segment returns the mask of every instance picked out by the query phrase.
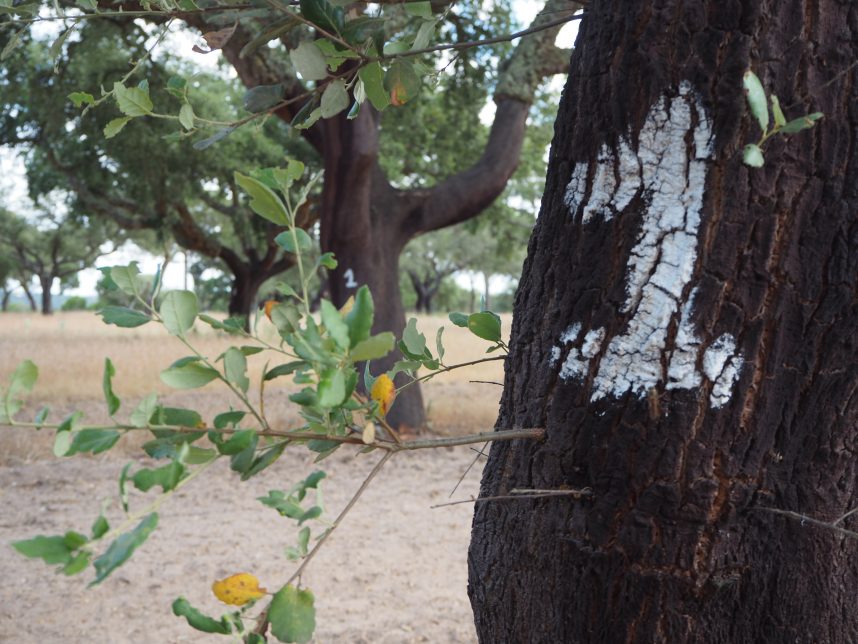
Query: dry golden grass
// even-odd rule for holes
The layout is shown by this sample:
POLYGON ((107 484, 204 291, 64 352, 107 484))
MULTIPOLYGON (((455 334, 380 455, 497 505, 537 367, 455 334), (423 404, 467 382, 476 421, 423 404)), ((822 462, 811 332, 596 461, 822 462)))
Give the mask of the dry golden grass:
MULTIPOLYGON (((0 387, 4 387, 11 373, 22 360, 31 359, 39 366, 39 380, 22 417, 31 416, 44 404, 52 408, 51 420, 57 420, 76 408, 84 411, 89 422, 107 421, 101 390, 101 382, 105 358, 109 357, 117 370, 112 386, 124 403, 117 417, 123 420, 143 396, 156 391, 168 405, 195 407, 206 418, 240 404, 223 384, 213 383, 195 392, 176 392, 160 382, 159 372, 177 359, 189 354, 188 349, 157 325, 152 324, 134 329, 122 329, 104 324, 91 312, 60 312, 52 316, 24 313, 0 314, 0 387)), ((440 434, 459 434, 487 430, 494 424, 501 387, 493 384, 472 384, 470 380, 502 382, 503 376, 502 362, 496 361, 456 370, 436 377, 423 386, 430 427, 440 434)), ((437 328, 444 326, 445 363, 452 364, 483 358, 487 343, 454 326, 443 316, 423 316, 418 318, 418 329, 424 333, 434 353, 434 340, 437 328)), ((0 428, 0 462, 27 460, 50 455, 51 432, 0 428)), ((266 412, 272 424, 289 424, 298 420, 294 408, 285 397, 290 389, 286 378, 271 381, 266 387, 266 412)), ((234 338, 213 331, 204 325, 199 326, 188 336, 196 349, 213 359, 234 342, 234 338)), ((258 383, 266 360, 275 359, 267 352, 248 358, 251 383, 258 383)), ((273 328, 264 319, 259 327, 263 336, 272 341, 277 337, 273 328)), ((251 385, 251 399, 258 399, 258 386, 251 385)), ((503 330, 508 333, 511 319, 506 315, 503 330)))

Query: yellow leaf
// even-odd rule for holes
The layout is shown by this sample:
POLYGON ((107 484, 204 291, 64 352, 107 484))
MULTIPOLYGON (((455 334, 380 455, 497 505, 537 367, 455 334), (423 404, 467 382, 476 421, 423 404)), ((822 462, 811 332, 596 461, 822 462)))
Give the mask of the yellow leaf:
POLYGON ((272 309, 279 303, 275 300, 267 300, 264 304, 264 312, 267 318, 271 321, 271 313, 272 309))
POLYGON ((407 101, 407 93, 405 87, 401 82, 397 82, 392 89, 390 95, 390 103, 395 107, 404 105, 407 101))
POLYGON ((379 411, 381 416, 385 416, 389 410, 393 403, 396 395, 395 386, 393 382, 387 374, 382 374, 376 380, 371 389, 371 396, 379 405, 379 411))
POLYGON ((354 305, 355 300, 354 295, 350 296, 339 310, 339 313, 344 317, 349 313, 350 313, 354 305))
POLYGON ((227 604, 240 606, 262 597, 267 593, 266 589, 260 587, 258 578, 249 573, 239 573, 215 582, 212 586, 213 593, 222 602, 227 604))

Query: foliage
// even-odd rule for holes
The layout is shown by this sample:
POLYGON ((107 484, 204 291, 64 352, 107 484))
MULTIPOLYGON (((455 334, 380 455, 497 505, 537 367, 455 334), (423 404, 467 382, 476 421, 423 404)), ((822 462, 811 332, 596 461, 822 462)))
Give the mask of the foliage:
MULTIPOLYGON (((431 347, 412 318, 397 345, 405 357, 388 372, 373 376, 371 362, 387 355, 397 343, 392 333, 371 334, 375 304, 366 286, 340 310, 323 298, 318 317, 310 315, 308 288, 315 272, 336 262, 329 254, 305 265, 303 236, 296 224, 296 213, 312 191, 317 175, 305 180, 303 164, 294 161, 258 179, 246 175, 240 182, 255 196, 251 203, 261 216, 282 219, 287 229, 277 242, 294 256, 301 278, 298 288, 288 288, 286 299, 265 308, 280 335, 279 343, 271 344, 232 319, 219 320, 200 313, 197 297, 188 290, 161 292, 160 276, 144 277, 135 264, 104 269, 103 281, 126 296, 133 308, 114 304, 100 310, 105 322, 127 328, 160 323, 190 354, 162 370, 161 379, 174 388, 199 388, 217 379, 241 402, 242 409, 223 408, 209 422, 196 410, 167 407, 153 393, 118 420, 123 402, 113 386, 115 367, 106 359, 102 387, 112 425, 87 426, 79 411, 58 422, 49 422, 46 408, 31 423, 18 420, 24 398, 33 388, 39 375, 36 365, 26 360, 13 374, 3 397, 1 423, 55 430, 54 452, 59 457, 107 452, 128 432, 148 432, 152 438, 142 446, 146 454, 162 463, 155 468, 127 465, 119 477, 119 502, 125 517, 114 527, 99 513, 88 536, 72 531, 57 536, 41 535, 11 544, 20 554, 56 565, 67 575, 79 574, 92 565, 96 574, 90 585, 102 583, 139 548, 158 525, 160 504, 221 459, 229 460, 230 469, 244 482, 274 464, 287 448, 307 448, 320 461, 345 445, 355 445, 361 454, 379 451, 384 455, 342 513, 332 523, 325 519, 320 486, 326 475, 318 469, 285 490, 272 490, 257 500, 297 525, 297 540, 285 550, 289 559, 301 562, 293 575, 274 594, 254 629, 245 624, 248 608, 268 595, 254 575, 241 572, 213 583, 213 592, 221 600, 240 609, 217 618, 204 615, 185 598, 175 599, 172 611, 201 632, 239 635, 246 642, 257 641, 268 632, 282 642, 307 642, 315 629, 314 595, 293 583, 384 463, 399 451, 449 444, 449 439, 403 442, 383 418, 398 395, 392 377, 401 372, 411 375, 410 385, 461 365, 446 364, 441 328, 431 347), (303 424, 290 430, 272 427, 264 412, 265 383, 286 375, 303 388, 289 397, 299 408, 303 424), (236 343, 215 359, 202 354, 191 344, 191 330, 201 323, 234 336, 236 343), (248 379, 248 359, 264 353, 273 361, 258 384, 248 379), (127 492, 130 487, 157 496, 143 507, 131 509, 127 492), (361 377, 372 395, 365 397, 355 391, 361 377), (251 384, 258 389, 259 405, 251 401, 251 384), (366 362, 362 375, 357 369, 358 362, 366 362)), ((491 312, 452 315, 451 320, 470 329, 478 337, 489 341, 489 351, 505 350, 499 318, 491 312)), ((533 429, 455 439, 457 444, 533 436, 533 429)))
POLYGON ((747 70, 743 78, 743 85, 750 112, 759 125, 761 132, 761 138, 757 143, 747 144, 743 150, 743 162, 750 167, 759 168, 764 165, 763 146, 772 137, 778 134, 789 135, 811 128, 824 116, 821 112, 815 112, 787 121, 777 96, 773 94, 767 97, 761 82, 753 71, 747 70), (770 117, 769 104, 773 121, 771 129, 769 129, 770 117))
POLYGON ((86 298, 81 296, 71 296, 65 300, 61 306, 61 311, 76 311, 85 310, 89 307, 86 298))

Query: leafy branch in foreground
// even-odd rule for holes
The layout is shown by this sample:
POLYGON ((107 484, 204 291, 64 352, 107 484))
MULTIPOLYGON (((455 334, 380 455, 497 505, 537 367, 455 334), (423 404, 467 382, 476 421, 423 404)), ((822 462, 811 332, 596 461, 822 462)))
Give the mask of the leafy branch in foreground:
MULTIPOLYGON (((43 407, 32 422, 19 420, 24 398, 35 386, 39 370, 30 360, 19 364, 2 396, 0 424, 55 431, 54 452, 58 457, 107 452, 127 433, 143 431, 152 435, 141 449, 161 464, 155 468, 126 465, 118 478, 120 519, 113 528, 102 510, 87 535, 72 530, 56 536, 41 535, 11 544, 21 555, 41 559, 68 575, 79 574, 92 565, 96 574, 90 585, 100 584, 131 557, 158 526, 160 505, 222 459, 243 482, 276 463, 287 447, 306 448, 320 461, 345 445, 354 445, 362 454, 381 449, 383 455, 332 523, 325 521, 320 487, 327 474, 318 469, 285 490, 274 489, 256 500, 295 524, 295 542, 285 549, 288 558, 299 563, 258 616, 250 617, 249 610, 269 595, 255 575, 244 571, 214 583, 213 593, 226 604, 240 607, 217 618, 205 615, 182 596, 173 602, 173 612, 201 632, 239 636, 245 642, 263 642, 267 633, 284 642, 307 642, 315 630, 314 595, 301 585, 301 575, 383 466, 399 452, 502 440, 541 439, 543 429, 513 429, 458 437, 402 440, 384 419, 397 396, 392 377, 405 372, 413 383, 452 370, 503 358, 498 355, 456 364, 444 363, 443 326, 436 335, 433 352, 412 318, 398 341, 389 331, 373 335, 374 301, 365 285, 340 309, 323 299, 317 319, 311 313, 307 284, 317 271, 336 266, 335 258, 327 253, 308 266, 305 254, 313 247, 307 233, 296 224, 296 214, 306 200, 319 176, 306 177, 302 163, 291 161, 285 166, 235 175, 236 182, 250 197, 250 207, 260 216, 287 229, 275 239, 285 251, 294 255, 301 280, 297 289, 281 284, 282 301, 269 301, 263 309, 278 335, 273 342, 245 329, 243 319, 218 320, 200 313, 195 294, 182 290, 161 293, 163 275, 143 276, 135 263, 103 270, 111 285, 133 299, 131 307, 109 306, 98 311, 105 323, 128 328, 158 323, 190 352, 159 373, 162 381, 177 390, 196 389, 217 381, 231 393, 235 406, 218 410, 209 421, 198 410, 166 406, 152 393, 121 419, 122 402, 113 385, 116 367, 106 358, 101 385, 111 423, 88 426, 78 411, 58 422, 48 421, 50 411, 43 407), (302 424, 293 428, 274 428, 264 414, 267 383, 286 376, 301 388, 288 397, 298 406, 302 424), (207 356, 193 345, 193 332, 197 324, 205 324, 237 341, 216 357, 207 356), (396 345, 405 357, 385 373, 372 376, 371 361, 385 357, 396 345), (247 364, 264 354, 273 355, 279 363, 265 366, 258 383, 251 383, 247 364), (130 489, 152 496, 132 511, 130 489)), ((450 314, 451 321, 490 343, 488 352, 508 349, 502 338, 500 317, 489 311, 450 314)))

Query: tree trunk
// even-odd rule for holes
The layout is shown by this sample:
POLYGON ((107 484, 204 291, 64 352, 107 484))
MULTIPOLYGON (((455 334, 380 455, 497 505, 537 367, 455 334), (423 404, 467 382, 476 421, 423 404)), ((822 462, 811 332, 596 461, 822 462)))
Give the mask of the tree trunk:
POLYGON ((246 270, 233 270, 233 279, 228 308, 229 315, 236 317, 241 316, 250 324, 250 316, 255 307, 257 295, 260 287, 267 277, 248 269, 246 270))
POLYGON ((21 280, 20 283, 23 290, 30 306, 31 312, 38 312, 38 306, 34 297, 32 293, 29 288, 28 284, 23 280, 21 280))
MULTIPOLYGON (((516 299, 511 348, 498 427, 546 427, 544 441, 493 444, 483 477, 482 496, 502 496, 517 488, 585 491, 586 496, 487 501, 476 506, 469 560, 469 590, 481 643, 747 642, 858 642, 858 540, 766 509, 798 512, 831 522, 857 505, 855 444, 858 439, 858 226, 858 164, 853 151, 858 143, 858 85, 851 65, 858 55, 858 3, 795 0, 719 3, 706 0, 608 1, 588 4, 559 112, 543 203, 516 299), (742 147, 760 138, 759 125, 747 114, 741 76, 752 67, 793 118, 818 110, 826 116, 814 129, 767 142, 763 169, 742 165, 742 147)), ((839 525, 856 531, 858 523, 852 516, 839 525)))
POLYGON ((11 289, 4 289, 2 300, 0 303, 0 309, 3 312, 8 312, 8 308, 11 295, 11 289))
MULTIPOLYGON (((321 248, 323 252, 334 252, 338 266, 329 272, 328 284, 334 305, 341 306, 363 285, 369 286, 375 305, 373 332, 392 331, 399 339, 405 326, 405 314, 399 289, 399 255, 408 240, 394 224, 399 206, 393 192, 377 165, 378 152, 379 114, 367 104, 363 106, 357 118, 350 122, 342 115, 325 121, 325 176, 320 215, 321 248)), ((421 430, 425 424, 425 413, 420 387, 410 386, 400 392, 386 420, 397 428, 421 430)), ((389 357, 372 362, 372 374, 376 375, 391 368, 403 356, 395 350, 389 357)), ((408 380, 402 373, 395 380, 398 387, 408 380)))
POLYGON ((43 315, 51 315, 53 312, 51 288, 54 280, 53 276, 39 276, 38 278, 42 290, 41 295, 41 311, 43 315))

